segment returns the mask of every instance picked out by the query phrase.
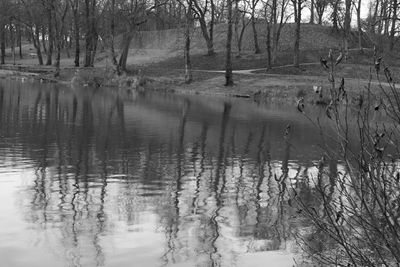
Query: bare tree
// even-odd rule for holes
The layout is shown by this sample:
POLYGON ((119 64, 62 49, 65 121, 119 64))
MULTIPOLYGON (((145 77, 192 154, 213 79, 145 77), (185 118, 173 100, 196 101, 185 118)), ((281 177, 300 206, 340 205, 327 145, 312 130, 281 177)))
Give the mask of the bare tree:
POLYGON ((80 8, 80 1, 78 0, 68 0, 70 3, 73 15, 74 32, 75 50, 75 57, 74 61, 75 67, 79 67, 80 65, 80 18, 79 14, 80 8))
POLYGON ((20 15, 21 11, 20 12, 21 7, 19 6, 18 5, 17 17, 16 21, 17 33, 17 41, 19 48, 19 56, 21 60, 23 58, 22 49, 22 31, 21 14, 20 15))
POLYGON ((301 18, 304 0, 292 0, 293 5, 295 14, 295 20, 296 26, 295 31, 294 50, 294 54, 293 67, 299 68, 300 47, 300 36, 301 18))
POLYGON ((97 48, 98 36, 96 22, 96 4, 97 0, 85 0, 85 4, 86 26, 86 35, 85 39, 86 43, 85 52, 85 61, 84 66, 87 67, 93 67, 94 65, 94 61, 97 48))
POLYGON ((392 0, 392 11, 391 26, 390 35, 389 39, 390 41, 389 48, 391 52, 394 48, 396 31, 396 24, 398 20, 397 14, 398 10, 398 0, 392 0))
POLYGON ((215 54, 214 47, 214 33, 215 15, 215 11, 216 7, 213 0, 204 0, 206 1, 198 0, 193 0, 193 9, 199 22, 201 31, 204 38, 206 42, 207 48, 207 55, 211 56, 215 54), (208 17, 210 22, 207 23, 207 19, 208 17), (207 28, 207 24, 210 25, 207 28))
MULTIPOLYGON (((52 60, 54 43, 53 22, 55 14, 55 2, 52 0, 41 0, 41 3, 46 13, 48 37, 48 43, 47 56, 46 65, 52 65, 52 60)), ((45 43, 45 38, 42 38, 43 43, 45 43)))
POLYGON ((65 1, 64 7, 62 7, 62 2, 61 0, 58 4, 58 1, 54 1, 53 4, 55 11, 55 39, 57 52, 55 65, 56 69, 55 77, 58 77, 60 74, 60 69, 61 49, 62 37, 64 33, 65 25, 65 20, 69 7, 69 1, 65 1))
POLYGON ((318 18, 318 24, 321 25, 322 23, 323 16, 326 9, 328 5, 329 1, 327 0, 316 0, 315 3, 315 7, 318 18))
POLYGON ((215 9, 215 22, 222 22, 225 18, 225 12, 227 5, 227 0, 212 0, 214 1, 215 9))
POLYGON ((369 4, 371 5, 370 8, 371 24, 370 23, 371 33, 375 34, 377 21, 378 12, 379 4, 380 1, 375 1, 374 10, 372 14, 372 3, 369 4))
POLYGON ((258 35, 256 27, 256 16, 257 6, 260 0, 247 0, 249 1, 250 11, 250 15, 252 28, 253 34, 254 46, 255 54, 260 54, 261 52, 258 41, 258 35))
POLYGON ((5 30, 3 25, 0 25, 0 44, 1 56, 0 54, 1 59, 0 64, 5 64, 5 30))
POLYGON ((185 42, 184 49, 185 71, 185 82, 187 83, 191 83, 193 79, 191 63, 190 56, 190 47, 191 39, 190 32, 193 22, 193 15, 192 17, 193 5, 194 1, 192 0, 178 0, 185 10, 186 18, 185 29, 184 34, 185 42))
POLYGON ((356 4, 355 2, 354 4, 357 14, 357 19, 358 37, 358 47, 361 52, 362 50, 362 31, 361 18, 361 14, 362 0, 358 0, 356 4))
POLYGON ((193 79, 192 72, 191 62, 190 57, 190 31, 192 23, 192 12, 193 0, 188 0, 188 5, 186 13, 185 42, 185 82, 187 83, 191 83, 193 79))
POLYGON ((225 73, 225 86, 232 86, 233 84, 232 62, 231 50, 232 44, 232 33, 233 35, 232 26, 233 22, 232 9, 232 4, 233 0, 227 0, 227 6, 228 18, 227 16, 228 24, 227 35, 226 48, 226 52, 225 73))
POLYGON ((267 60, 267 68, 270 68, 272 65, 271 36, 271 32, 274 25, 272 25, 274 19, 273 16, 274 13, 273 6, 274 1, 269 0, 261 2, 263 3, 264 12, 263 17, 267 25, 266 26, 266 36, 267 60))
POLYGON ((15 60, 15 39, 14 24, 13 19, 11 16, 9 24, 10 40, 11 51, 12 55, 13 65, 17 64, 16 63, 15 60))
POLYGON ((330 3, 332 11, 331 15, 333 27, 333 31, 338 32, 339 30, 339 11, 341 8, 342 0, 331 0, 330 3))
POLYGON ((389 33, 389 26, 390 20, 386 19, 390 17, 390 15, 391 11, 389 7, 390 5, 390 0, 383 0, 381 6, 381 11, 380 15, 382 28, 381 27, 381 31, 383 27, 383 34, 386 35, 389 33))
POLYGON ((155 3, 156 4, 149 7, 147 1, 143 0, 138 1, 130 0, 124 8, 123 10, 124 15, 123 17, 126 23, 125 30, 122 37, 122 49, 118 64, 118 68, 122 71, 126 71, 127 60, 129 51, 129 48, 134 35, 134 31, 142 24, 146 23, 149 16, 151 16, 153 10, 159 6, 167 4, 167 0, 155 3))
POLYGON ((349 42, 351 31, 351 7, 352 1, 350 0, 345 0, 345 8, 344 27, 344 47, 345 51, 348 51, 349 47, 349 42))
POLYGON ((1 53, 0 58, 0 64, 5 64, 5 56, 6 50, 5 52, 6 40, 6 31, 5 27, 7 22, 7 17, 6 10, 8 10, 9 6, 9 4, 7 0, 3 0, 5 1, 1 1, 0 6, 0 52, 1 53))
POLYGON ((250 20, 246 18, 247 10, 247 2, 245 1, 235 0, 235 5, 234 20, 235 28, 234 26, 235 32, 235 37, 237 45, 238 53, 237 57, 239 58, 241 57, 242 45, 243 38, 245 31, 246 28, 251 21, 252 20, 250 20), (239 5, 240 1, 242 4, 241 8, 239 5), (239 28, 239 23, 241 23, 240 27, 240 31, 239 28))
POLYGON ((311 234, 306 236, 299 236, 304 248, 313 258, 323 265, 346 266, 397 266, 400 261, 400 204, 399 200, 400 180, 396 159, 399 158, 399 128, 400 118, 399 93, 396 89, 391 72, 379 54, 375 51, 374 61, 375 73, 378 79, 382 81, 375 89, 370 82, 363 94, 365 98, 352 111, 348 108, 350 104, 350 100, 346 93, 345 79, 335 85, 333 68, 338 62, 330 53, 325 68, 329 67, 331 88, 331 102, 326 108, 326 115, 332 122, 334 126, 334 133, 328 133, 326 128, 315 125, 320 130, 324 155, 318 163, 318 174, 313 186, 318 200, 316 205, 308 205, 305 198, 298 197, 301 212, 307 216, 312 224, 311 234), (378 105, 374 104, 373 93, 376 89, 381 90, 382 96, 378 105), (389 119, 384 122, 377 122, 374 118, 376 113, 382 113, 389 119), (334 162, 334 168, 326 168, 328 161, 334 162), (354 120, 349 117, 351 111, 356 113, 354 120), (340 161, 341 171, 336 171, 340 161))
POLYGON ((111 35, 110 46, 112 62, 113 62, 114 66, 118 66, 117 55, 116 57, 115 46, 115 28, 116 24, 115 21, 116 14, 115 10, 116 2, 117 1, 113 0, 111 2, 111 14, 110 35, 111 35))
POLYGON ((312 24, 314 24, 314 20, 315 14, 314 16, 315 4, 315 0, 311 0, 310 7, 310 19, 309 23, 312 24))
POLYGON ((39 64, 39 65, 43 65, 43 59, 41 50, 40 39, 40 28, 42 25, 42 11, 40 8, 40 3, 36 0, 20 0, 23 5, 26 12, 26 20, 24 23, 27 27, 30 32, 36 52, 39 64))
POLYGON ((272 64, 275 64, 277 59, 277 54, 279 46, 279 43, 281 32, 287 21, 290 17, 290 14, 287 14, 287 8, 290 2, 289 0, 272 0, 271 5, 271 17, 270 22, 272 30, 272 59, 271 57, 272 64))

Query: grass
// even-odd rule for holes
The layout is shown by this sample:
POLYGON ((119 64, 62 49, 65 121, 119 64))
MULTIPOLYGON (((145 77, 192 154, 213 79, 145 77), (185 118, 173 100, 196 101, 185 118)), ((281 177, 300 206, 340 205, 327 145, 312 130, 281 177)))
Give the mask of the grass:
MULTIPOLYGON (((293 57, 292 53, 280 52, 277 56, 277 64, 270 69, 266 69, 267 54, 257 54, 250 52, 243 53, 241 57, 233 57, 233 64, 234 70, 238 70, 261 69, 252 73, 259 74, 301 75, 306 76, 327 76, 319 63, 320 56, 326 57, 327 52, 324 48, 319 50, 310 50, 301 52, 301 60, 302 64, 300 68, 291 67, 293 57)), ((356 50, 351 50, 347 59, 334 70, 339 77, 358 79, 369 79, 369 70, 373 65, 372 56, 373 52, 370 50, 366 50, 362 53, 356 50)), ((152 63, 147 65, 135 66, 135 68, 141 68, 146 75, 158 77, 159 75, 169 77, 182 75, 184 67, 184 60, 183 56, 176 56, 157 63, 152 63)), ((209 70, 223 71, 225 64, 225 54, 220 52, 213 56, 207 56, 199 54, 193 55, 191 58, 193 70, 209 70)), ((398 55, 388 54, 384 56, 385 62, 389 62, 391 68, 394 73, 400 71, 400 60, 398 55)), ((202 80, 209 78, 215 77, 216 74, 194 71, 195 79, 202 80)), ((334 51, 335 56, 339 54, 339 51, 334 51)))
MULTIPOLYGON (((225 53, 219 52, 212 56, 208 56, 200 54, 195 54, 191 56, 192 66, 194 70, 224 70, 225 66, 225 53)), ((244 70, 251 69, 266 68, 267 64, 267 57, 265 53, 261 54, 255 54, 250 51, 242 53, 241 57, 239 58, 235 56, 232 58, 234 70, 244 70)), ((183 55, 167 59, 167 60, 145 66, 147 69, 152 68, 175 69, 184 69, 184 60, 183 55)), ((302 51, 300 59, 302 63, 315 62, 319 60, 319 54, 322 54, 324 50, 311 50, 309 51, 302 51)), ((291 64, 293 61, 293 54, 289 52, 280 52, 277 56, 277 66, 291 64)))
MULTIPOLYGON (((177 47, 172 50, 149 47, 132 50, 128 59, 130 74, 135 76, 139 71, 151 80, 146 86, 150 89, 169 90, 182 93, 220 95, 260 96, 267 101, 283 100, 293 102, 300 96, 310 99, 309 102, 315 102, 312 85, 327 85, 327 74, 318 63, 321 56, 327 57, 329 40, 334 40, 338 43, 341 37, 330 32, 328 27, 304 25, 311 31, 312 36, 326 37, 318 49, 301 50, 300 61, 303 65, 299 68, 292 67, 293 57, 291 50, 280 51, 277 55, 277 62, 272 69, 266 70, 267 58, 264 47, 263 53, 256 55, 250 50, 244 51, 239 59, 233 51, 233 68, 237 71, 243 70, 260 69, 251 73, 234 74, 235 85, 231 87, 223 87, 224 81, 225 54, 222 49, 224 40, 221 33, 216 35, 215 44, 217 52, 215 56, 205 56, 204 48, 201 44, 202 39, 198 37, 194 44, 193 54, 191 58, 193 70, 194 82, 190 85, 184 84, 184 61, 182 49, 177 47)), ((346 78, 346 85, 354 89, 354 94, 360 93, 355 89, 360 87, 360 78, 365 85, 369 77, 370 68, 373 67, 373 50, 367 49, 362 52, 352 49, 347 60, 334 69, 337 76, 346 78)), ((43 70, 48 71, 48 77, 52 76, 52 66, 37 66, 37 59, 25 56, 32 52, 32 45, 24 45, 24 51, 25 57, 22 61, 17 58, 17 63, 27 67, 28 71, 43 70)), ((97 76, 104 77, 103 72, 111 69, 111 61, 104 57, 108 51, 98 51, 97 56, 100 61, 96 60, 96 68, 87 70, 97 76)), ((61 65, 62 67, 61 80, 68 82, 74 76, 73 58, 68 58, 63 54, 61 65)), ((393 73, 398 73, 400 69, 400 53, 387 53, 383 55, 384 59, 391 67, 393 73)), ((252 38, 245 38, 244 48, 251 49, 252 38)), ((331 45, 335 55, 340 54, 337 45, 331 45)), ((282 38, 288 40, 287 45, 290 41, 290 34, 284 34, 282 38)), ((10 54, 7 55, 8 67, 12 67, 10 54)), ((172 43, 173 36, 166 36, 171 42, 159 42, 161 43, 172 43)), ((290 33, 291 26, 289 24, 286 33, 290 33)), ((302 40, 309 43, 313 40, 302 40)))

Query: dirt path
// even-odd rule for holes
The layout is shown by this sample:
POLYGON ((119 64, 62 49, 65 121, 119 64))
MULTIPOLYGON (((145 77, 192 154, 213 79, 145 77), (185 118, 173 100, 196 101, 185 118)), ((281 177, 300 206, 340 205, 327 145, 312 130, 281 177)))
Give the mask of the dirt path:
MULTIPOLYGON (((191 84, 182 83, 178 73, 176 76, 164 77, 162 70, 159 76, 153 77, 148 87, 157 90, 172 91, 183 94, 199 94, 215 96, 219 96, 242 97, 251 98, 255 100, 262 99, 269 101, 274 101, 295 102, 301 96, 307 97, 310 102, 316 101, 316 97, 313 88, 314 85, 322 86, 324 92, 328 93, 329 89, 328 76, 284 74, 278 74, 266 73, 267 68, 233 70, 235 85, 232 87, 224 87, 224 70, 218 70, 196 69, 192 72, 199 73, 212 73, 218 75, 209 75, 209 77, 199 79, 191 84)), ((170 51, 151 49, 149 50, 142 50, 132 51, 129 58, 129 62, 133 65, 145 66, 149 64, 160 62, 176 55, 170 51)), ((14 66, 10 64, 6 66, 9 70, 0 75, 4 77, 15 74, 15 71, 29 72, 46 73, 50 76, 54 68, 50 66, 39 66, 32 63, 33 59, 24 59, 32 64, 24 64, 24 61, 19 62, 21 65, 14 66)), ((349 78, 345 78, 346 89, 354 95, 358 95, 368 83, 368 80, 349 78)), ((70 58, 62 62, 61 67, 65 74, 63 78, 64 81, 70 81, 74 71, 73 63, 70 58)), ((111 63, 104 58, 101 62, 96 63, 96 69, 104 69, 106 65, 111 63)), ((302 63, 301 67, 319 65, 319 62, 302 63)), ((274 67, 274 69, 283 69, 291 67, 293 65, 282 65, 274 67)), ((377 87, 378 83, 374 80, 371 84, 377 87)), ((179 72, 184 72, 180 69, 173 69, 179 72)))
MULTIPOLYGON (((243 97, 252 99, 258 101, 295 103, 299 97, 304 97, 307 102, 329 102, 329 92, 330 84, 328 81, 328 75, 321 76, 307 75, 278 74, 258 73, 253 72, 266 69, 260 69, 238 70, 234 71, 234 86, 230 87, 224 86, 225 79, 224 76, 225 71, 219 70, 197 70, 192 71, 197 72, 212 73, 219 74, 209 79, 195 81, 190 84, 181 83, 165 86, 166 81, 161 79, 159 86, 162 88, 166 88, 180 94, 197 94, 215 96, 243 97), (321 98, 314 92, 313 85, 322 86, 323 97, 321 98)), ((381 93, 379 81, 370 81, 366 79, 350 78, 345 78, 345 89, 350 97, 355 100, 364 92, 370 82, 372 90, 377 96, 381 93)), ((316 65, 321 63, 307 63, 301 65, 316 65)), ((341 82, 338 78, 337 83, 341 82)), ((282 68, 287 66, 279 66, 282 68)))
MULTIPOLYGON (((249 77, 254 76, 269 78, 267 82, 273 84, 283 85, 287 85, 293 83, 300 84, 304 83, 309 84, 310 82, 321 83, 327 83, 327 75, 320 76, 316 75, 305 75, 283 74, 259 73, 254 73, 257 71, 267 71, 267 68, 262 68, 258 69, 236 70, 233 70, 233 74, 237 74, 249 76, 249 77)), ((368 79, 352 78, 345 78, 345 81, 351 84, 367 85, 369 82, 372 85, 381 85, 377 80, 369 81, 368 79)), ((226 72, 223 70, 199 70, 197 69, 193 72, 199 72, 214 73, 223 74, 226 72)), ((299 66, 319 65, 321 63, 318 62, 314 63, 304 63, 299 66)), ((292 65, 285 65, 281 66, 274 67, 274 69, 279 68, 292 67, 292 65)), ((383 82, 381 86, 386 86, 383 82)), ((319 85, 318 83, 314 85, 319 85)))

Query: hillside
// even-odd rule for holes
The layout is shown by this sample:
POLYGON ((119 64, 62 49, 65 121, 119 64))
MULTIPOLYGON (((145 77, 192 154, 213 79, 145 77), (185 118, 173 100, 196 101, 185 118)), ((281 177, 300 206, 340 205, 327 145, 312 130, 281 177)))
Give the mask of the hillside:
MULTIPOLYGON (((128 59, 128 65, 135 66, 148 66, 150 63, 152 68, 162 68, 166 70, 183 68, 183 33, 181 29, 173 29, 161 31, 149 31, 137 32, 131 43, 131 50, 128 59)), ((301 31, 300 50, 300 63, 314 63, 319 62, 320 55, 325 55, 330 48, 337 51, 342 47, 342 35, 339 33, 333 33, 331 27, 319 25, 301 24, 301 31)), ((195 28, 192 34, 191 49, 193 68, 207 70, 223 70, 225 61, 223 53, 226 45, 226 24, 217 24, 215 28, 214 41, 214 46, 217 56, 212 58, 202 58, 206 53, 206 44, 199 28, 195 28)), ((250 69, 265 68, 267 59, 266 50, 266 24, 259 23, 257 25, 259 44, 263 54, 256 55, 253 53, 254 49, 254 41, 252 29, 250 25, 246 27, 242 43, 242 55, 241 59, 234 57, 233 60, 234 69, 239 70, 250 69)), ((293 61, 293 46, 295 30, 295 24, 289 23, 282 28, 278 50, 276 66, 291 65, 293 61)), ((371 60, 371 53, 366 50, 364 54, 360 55, 357 50, 358 44, 358 32, 352 32, 352 37, 350 43, 350 48, 354 48, 347 62, 353 64, 370 64, 371 60)), ((398 56, 396 54, 384 56, 393 65, 398 65, 398 56)), ((372 47, 371 41, 363 39, 363 47, 372 47)), ((237 44, 234 34, 233 47, 233 53, 237 53, 237 44)), ((299 74, 297 70, 289 72, 292 74, 299 74)))
MULTIPOLYGON (((147 31, 137 33, 132 43, 132 48, 155 49, 169 50, 173 51, 183 49, 183 34, 181 29, 173 29, 172 30, 156 31, 147 31)), ((339 48, 342 42, 341 37, 337 34, 333 34, 330 27, 319 25, 301 24, 301 31, 300 50, 314 50, 332 48, 339 48)), ((283 26, 278 51, 289 51, 293 49, 293 43, 295 28, 294 24, 290 23, 283 26)), ((226 24, 216 24, 215 31, 214 43, 216 51, 220 51, 224 50, 226 39, 226 24)), ((200 29, 196 28, 192 34, 192 49, 196 52, 200 52, 204 50, 205 46, 205 42, 202 36, 200 29)), ((254 47, 254 42, 252 29, 249 25, 246 29, 244 34, 242 46, 242 51, 251 51, 254 47)), ((262 50, 266 50, 266 25, 260 23, 256 25, 259 38, 259 44, 262 50)), ((233 49, 236 50, 236 41, 234 41, 233 49)))

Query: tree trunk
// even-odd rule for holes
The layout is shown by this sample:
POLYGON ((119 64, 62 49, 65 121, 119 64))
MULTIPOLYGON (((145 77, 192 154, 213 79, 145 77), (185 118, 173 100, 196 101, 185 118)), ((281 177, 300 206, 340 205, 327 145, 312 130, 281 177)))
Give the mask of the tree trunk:
POLYGON ((34 32, 32 28, 31 29, 33 42, 36 49, 39 65, 43 65, 43 59, 41 50, 40 39, 39 34, 40 36, 39 29, 39 28, 36 24, 34 32))
POLYGON ((376 33, 375 30, 376 22, 378 14, 378 9, 380 1, 376 1, 374 11, 374 13, 372 17, 372 21, 370 29, 371 33, 376 33))
POLYGON ((397 16, 398 4, 398 0, 393 0, 392 5, 393 12, 392 19, 390 35, 390 51, 393 51, 395 42, 396 26, 397 16))
POLYGON ((85 0, 85 6, 86 20, 86 24, 87 30, 85 40, 86 38, 86 43, 85 50, 86 48, 85 55, 85 62, 84 66, 89 68, 91 60, 92 40, 92 35, 90 23, 91 22, 90 15, 90 0, 85 0))
POLYGON ((238 45, 238 55, 240 58, 241 54, 242 48, 242 43, 245 30, 246 26, 246 23, 244 19, 242 21, 242 25, 239 36, 238 45))
POLYGON ((79 18, 79 0, 74 0, 73 7, 72 6, 73 12, 74 26, 74 30, 75 50, 75 57, 74 61, 75 67, 79 67, 80 65, 80 30, 79 23, 80 25, 79 18))
POLYGON ((96 0, 85 0, 85 4, 86 22, 87 26, 86 41, 85 62, 84 66, 87 67, 93 67, 94 65, 94 59, 97 47, 97 37, 95 17, 95 12, 96 0))
POLYGON ((345 51, 348 51, 349 47, 349 43, 351 27, 350 28, 351 18, 351 8, 352 0, 345 0, 345 9, 344 28, 344 47, 345 51))
POLYGON ((253 32, 254 46, 255 50, 255 54, 260 54, 261 52, 258 41, 258 36, 256 28, 255 13, 254 15, 255 10, 252 10, 251 19, 252 28, 253 32))
POLYGON ((340 0, 334 0, 333 5, 333 14, 332 12, 333 18, 332 16, 333 29, 336 33, 337 32, 339 31, 338 18, 339 1, 340 0))
POLYGON ((317 14, 318 20, 318 24, 321 25, 322 23, 323 15, 328 4, 328 1, 324 0, 314 0, 314 4, 315 10, 317 14))
POLYGON ((19 56, 21 60, 23 58, 22 51, 22 35, 21 24, 19 21, 17 24, 17 41, 19 49, 19 56))
POLYGON ((190 53, 190 29, 192 22, 192 13, 191 15, 192 9, 192 0, 189 0, 189 4, 187 10, 186 18, 185 37, 185 47, 184 51, 185 67, 185 83, 191 83, 193 79, 191 66, 190 53))
POLYGON ((362 0, 358 0, 357 17, 358 36, 358 46, 360 51, 362 51, 362 33, 361 16, 361 5, 362 0))
POLYGON ((57 48, 56 55, 56 60, 55 64, 56 72, 54 75, 55 77, 59 77, 60 73, 60 67, 61 49, 61 42, 60 38, 59 33, 56 33, 57 36, 55 41, 56 43, 56 50, 57 48))
POLYGON ((43 51, 46 55, 47 54, 46 39, 46 34, 44 26, 42 26, 41 36, 43 51))
POLYGON ((296 19, 295 39, 294 46, 294 57, 293 66, 297 68, 299 68, 300 43, 300 37, 301 17, 301 0, 298 0, 294 3, 296 7, 297 5, 296 12, 297 12, 296 19))
POLYGON ((91 13, 91 25, 92 31, 91 29, 92 35, 92 44, 91 59, 90 66, 93 67, 94 65, 95 57, 97 49, 98 39, 98 35, 96 27, 96 16, 95 12, 96 6, 96 0, 92 0, 91 13))
MULTIPOLYGON (((214 38, 214 32, 215 16, 215 7, 214 0, 212 0, 210 1, 211 7, 211 17, 209 29, 210 42, 213 44, 214 38)), ((212 50, 213 54, 215 54, 214 49, 212 46, 212 50)))
POLYGON ((275 10, 272 17, 273 25, 271 25, 272 29, 273 40, 272 59, 272 64, 276 63, 279 44, 280 36, 282 29, 286 23, 285 18, 286 9, 286 5, 282 3, 281 6, 279 21, 278 23, 277 10, 276 12, 277 6, 277 1, 275 0, 273 2, 273 7, 275 10))
POLYGON ((234 23, 235 39, 236 39, 237 47, 238 51, 237 58, 240 58, 241 56, 241 43, 239 37, 239 22, 240 18, 239 13, 238 1, 236 0, 235 1, 234 23))
POLYGON ((1 59, 0 65, 1 64, 5 64, 5 55, 6 51, 5 46, 6 48, 5 41, 5 30, 3 25, 0 25, 1 29, 0 27, 0 39, 1 45, 0 43, 1 57, 0 55, 1 59))
POLYGON ((204 17, 201 17, 197 20, 199 20, 200 26, 202 33, 203 36, 206 42, 207 48, 207 55, 211 56, 215 54, 213 44, 213 40, 210 38, 209 33, 208 31, 206 22, 204 17))
POLYGON ((131 40, 133 39, 133 34, 131 33, 131 29, 129 29, 127 33, 123 35, 122 50, 118 65, 120 70, 123 71, 127 71, 127 57, 128 57, 131 40))
POLYGON ((55 28, 56 34, 55 32, 57 53, 56 56, 56 61, 55 65, 56 69, 55 77, 58 77, 60 74, 60 67, 61 49, 62 41, 64 34, 64 29, 65 23, 64 23, 66 15, 68 10, 68 6, 69 2, 65 1, 66 5, 61 18, 60 17, 60 21, 58 21, 56 13, 55 14, 55 28))
POLYGON ((228 24, 227 34, 226 53, 225 75, 225 86, 232 86, 233 84, 233 76, 232 69, 231 52, 232 32, 232 1, 234 0, 227 0, 228 24))
POLYGON ((110 46, 112 61, 113 65, 117 67, 117 74, 121 74, 120 73, 118 66, 114 44, 115 36, 115 0, 112 0, 111 4, 112 12, 112 16, 110 28, 111 28, 111 42, 110 46))
MULTIPOLYGON (((239 24, 238 26, 239 21, 235 21, 235 28, 237 43, 238 54, 237 57, 240 58, 241 56, 242 48, 242 44, 245 31, 246 28, 248 24, 245 19, 245 13, 242 13, 244 14, 240 16, 242 17, 237 19, 242 21, 240 22, 242 23, 240 31, 239 30, 239 24)), ((237 8, 237 12, 240 13, 238 10, 238 7, 235 8, 237 8)), ((238 1, 235 2, 238 3, 238 1)))
POLYGON ((50 7, 47 8, 47 12, 48 28, 48 43, 47 56, 46 65, 52 65, 53 48, 54 44, 53 45, 54 40, 52 20, 53 20, 54 2, 50 1, 50 7))
POLYGON ((271 50, 271 23, 267 23, 267 36, 266 40, 267 54, 268 57, 267 62, 267 68, 270 69, 272 65, 271 50))
POLYGON ((63 41, 62 46, 64 48, 68 59, 71 57, 70 52, 70 48, 68 40, 68 36, 64 35, 63 37, 63 41))
POLYGON ((314 24, 314 10, 315 0, 311 0, 310 15, 310 22, 309 22, 310 24, 314 24))
MULTIPOLYGON (((379 17, 382 17, 384 15, 384 11, 385 5, 383 0, 383 2, 379 1, 376 2, 381 3, 380 14, 379 12, 379 17)), ((378 32, 376 33, 381 34, 382 34, 383 26, 383 20, 379 20, 378 25, 378 32)))
POLYGON ((277 0, 273 0, 272 3, 271 12, 271 16, 270 23, 272 24, 270 27, 270 31, 272 31, 272 49, 271 62, 272 64, 276 63, 276 60, 278 48, 279 43, 278 45, 279 39, 277 42, 277 31, 278 25, 277 10, 278 6, 277 4, 277 0))
POLYGON ((95 29, 94 30, 94 31, 92 43, 93 45, 91 56, 90 66, 93 67, 94 67, 94 63, 97 50, 98 40, 98 35, 95 29))
MULTIPOLYGON (((192 4, 197 12, 198 16, 198 20, 200 24, 200 28, 203 36, 206 42, 207 48, 207 55, 211 56, 215 54, 213 43, 214 20, 215 12, 215 5, 214 7, 213 2, 212 0, 210 4, 211 6, 211 18, 209 28, 208 30, 206 19, 207 21, 207 15, 206 13, 198 3, 198 0, 194 0, 192 4)), ((185 17, 187 15, 187 11, 186 13, 185 17)), ((189 0, 186 1, 189 3, 189 0)))
POLYGON ((16 64, 15 51, 15 34, 13 24, 11 19, 10 22, 9 26, 10 36, 10 41, 11 51, 13 63, 14 66, 16 64))
POLYGON ((388 35, 389 31, 389 26, 390 20, 385 18, 390 18, 389 17, 391 16, 387 12, 391 10, 388 10, 389 6, 388 0, 384 0, 382 6, 383 13, 382 18, 384 18, 386 19, 382 22, 384 22, 384 35, 388 35))
MULTIPOLYGON (((277 58, 278 49, 279 45, 279 39, 278 41, 274 35, 273 41, 272 52, 272 64, 276 64, 277 58)), ((274 27, 276 26, 271 26, 274 27)))

